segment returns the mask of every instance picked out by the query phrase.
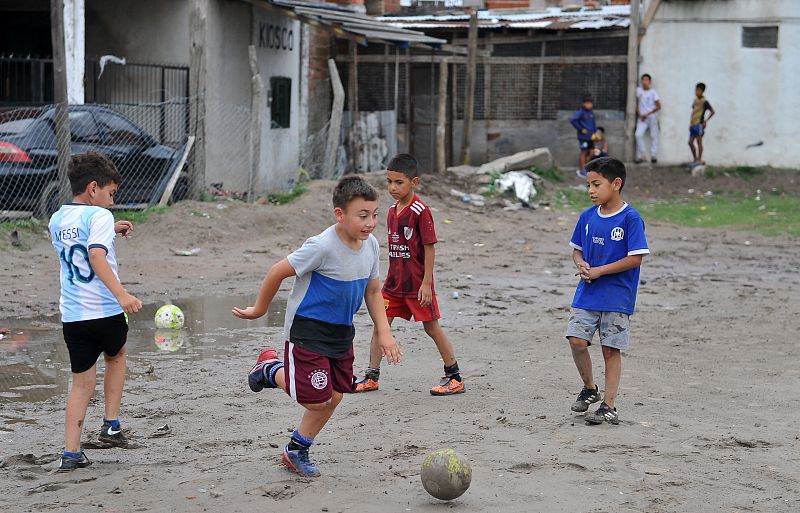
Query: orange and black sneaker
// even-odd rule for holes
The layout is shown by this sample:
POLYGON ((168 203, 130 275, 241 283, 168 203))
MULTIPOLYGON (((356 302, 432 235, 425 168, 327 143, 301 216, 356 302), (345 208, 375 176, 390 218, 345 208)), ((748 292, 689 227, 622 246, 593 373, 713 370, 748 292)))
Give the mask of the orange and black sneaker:
POLYGON ((465 386, 463 380, 460 381, 454 378, 445 376, 446 377, 441 378, 439 385, 431 388, 430 393, 435 396, 442 396, 453 395, 465 392, 465 386))
POLYGON ((378 381, 368 377, 364 377, 355 381, 355 393, 377 391, 379 388, 379 383, 378 381))

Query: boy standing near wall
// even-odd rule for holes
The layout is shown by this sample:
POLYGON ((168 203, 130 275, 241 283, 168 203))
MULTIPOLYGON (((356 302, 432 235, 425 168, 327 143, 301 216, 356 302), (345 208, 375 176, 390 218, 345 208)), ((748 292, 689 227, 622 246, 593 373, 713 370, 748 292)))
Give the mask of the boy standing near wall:
POLYGON ((637 121, 635 135, 637 146, 637 156, 634 162, 639 163, 646 161, 646 155, 644 135, 649 129, 651 141, 650 161, 656 163, 657 159, 659 132, 657 112, 661 110, 660 97, 655 89, 651 87, 652 77, 648 74, 643 74, 641 78, 641 87, 637 88, 636 92, 637 102, 637 121))
POLYGON ((589 96, 583 98, 581 107, 570 119, 570 123, 576 128, 580 151, 579 158, 579 168, 576 172, 579 177, 586 178, 586 172, 585 168, 586 164, 591 158, 594 147, 593 137, 596 131, 596 126, 593 111, 593 101, 589 96))
POLYGON ((701 82, 696 85, 695 92, 695 98, 692 105, 692 111, 689 129, 689 144, 692 154, 693 160, 691 165, 695 166, 704 164, 702 159, 703 149, 703 137, 707 122, 712 118, 715 112, 710 104, 704 96, 704 92, 706 88, 705 84, 701 82), (710 111, 710 114, 706 119, 705 114, 710 111), (695 141, 697 146, 695 149, 695 141))

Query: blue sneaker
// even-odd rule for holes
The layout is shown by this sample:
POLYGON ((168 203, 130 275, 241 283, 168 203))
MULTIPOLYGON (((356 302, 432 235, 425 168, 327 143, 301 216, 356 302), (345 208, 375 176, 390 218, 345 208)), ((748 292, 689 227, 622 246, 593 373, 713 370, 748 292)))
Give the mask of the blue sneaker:
POLYGON ((294 450, 289 450, 288 445, 283 448, 282 461, 288 468, 304 477, 319 477, 321 474, 318 468, 311 462, 308 449, 294 450))
POLYGON ((266 348, 261 351, 256 364, 249 373, 248 378, 249 387, 254 392, 259 392, 265 388, 276 388, 276 385, 270 384, 264 374, 264 368, 270 365, 280 361, 277 352, 274 348, 266 348))
POLYGON ((580 178, 586 178, 588 173, 587 172, 585 169, 577 169, 576 171, 576 175, 580 178))

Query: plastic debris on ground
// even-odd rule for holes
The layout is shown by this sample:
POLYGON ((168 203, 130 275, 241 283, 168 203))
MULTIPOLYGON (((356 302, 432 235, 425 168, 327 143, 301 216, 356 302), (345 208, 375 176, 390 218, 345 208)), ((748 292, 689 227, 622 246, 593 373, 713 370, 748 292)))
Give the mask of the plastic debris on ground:
POLYGON ((535 197, 537 192, 533 184, 533 179, 528 173, 517 171, 510 171, 495 181, 496 186, 499 191, 505 191, 512 188, 516 197, 524 204, 529 203, 531 199, 535 197))

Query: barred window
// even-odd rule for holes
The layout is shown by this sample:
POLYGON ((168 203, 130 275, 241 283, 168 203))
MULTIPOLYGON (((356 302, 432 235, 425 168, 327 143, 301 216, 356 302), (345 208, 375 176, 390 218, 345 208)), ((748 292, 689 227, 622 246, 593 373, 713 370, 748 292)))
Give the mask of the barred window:
POLYGON ((746 48, 778 48, 778 26, 762 26, 746 27, 742 27, 742 46, 746 48))
POLYGON ((289 128, 291 115, 291 79, 287 77, 271 77, 270 82, 270 92, 271 128, 289 128))

